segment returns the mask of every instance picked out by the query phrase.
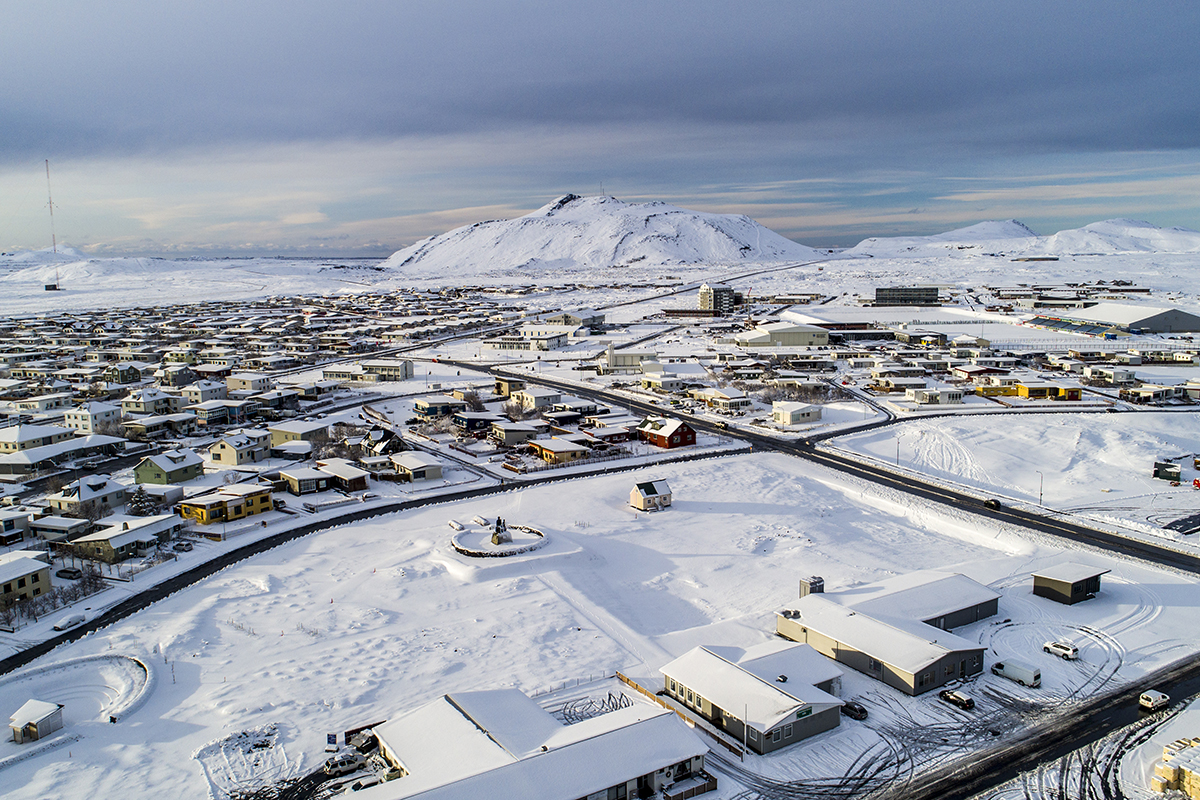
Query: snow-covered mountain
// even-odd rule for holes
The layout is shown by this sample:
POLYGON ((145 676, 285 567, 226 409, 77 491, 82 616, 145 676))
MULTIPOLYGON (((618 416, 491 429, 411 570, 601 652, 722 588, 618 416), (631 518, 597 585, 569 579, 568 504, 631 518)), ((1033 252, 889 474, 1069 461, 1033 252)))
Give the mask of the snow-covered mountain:
POLYGON ((1148 252, 1190 253, 1200 251, 1200 232, 1184 228, 1161 228, 1144 221, 1125 219, 1113 219, 1087 225, 1078 229, 1062 231, 1046 238, 1043 244, 1045 252, 1049 254, 1106 254, 1148 252))
POLYGON ((382 266, 411 277, 491 275, 528 275, 601 270, 615 267, 702 264, 706 265, 806 260, 814 257, 814 251, 769 230, 745 215, 722 215, 693 211, 658 202, 626 203, 611 197, 582 197, 570 193, 528 215, 514 219, 480 222, 423 240, 390 256, 382 266))
POLYGON ((939 234, 919 237, 874 237, 864 240, 846 252, 850 255, 868 255, 878 257, 921 257, 955 255, 969 256, 995 252, 1011 256, 1115 254, 1124 253, 1187 253, 1200 252, 1200 232, 1183 228, 1160 228, 1144 221, 1116 219, 1093 223, 1077 229, 1062 231, 1050 236, 1041 237, 1017 220, 989 221, 939 234))

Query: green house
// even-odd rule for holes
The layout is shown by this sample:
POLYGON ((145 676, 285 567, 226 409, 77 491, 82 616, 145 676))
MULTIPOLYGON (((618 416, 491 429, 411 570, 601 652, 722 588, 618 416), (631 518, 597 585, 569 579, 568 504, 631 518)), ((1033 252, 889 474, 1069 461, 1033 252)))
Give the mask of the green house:
POLYGON ((196 453, 188 448, 168 451, 143 458, 134 468, 135 483, 140 484, 177 484, 201 476, 203 472, 203 459, 196 453))

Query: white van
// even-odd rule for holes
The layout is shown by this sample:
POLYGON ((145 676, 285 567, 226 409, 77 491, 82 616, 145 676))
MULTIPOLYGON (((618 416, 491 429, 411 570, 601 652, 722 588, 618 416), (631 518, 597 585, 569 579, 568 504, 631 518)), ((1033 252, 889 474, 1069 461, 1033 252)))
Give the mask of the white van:
POLYGON ((1036 688, 1041 685, 1041 675, 1038 669, 1025 663, 1013 660, 1008 660, 994 663, 991 668, 992 673, 1014 681, 1022 685, 1036 688))
POLYGON ((1166 694, 1162 692, 1154 690, 1148 690, 1139 696, 1139 707, 1143 710, 1152 712, 1168 706, 1170 702, 1170 697, 1166 694))

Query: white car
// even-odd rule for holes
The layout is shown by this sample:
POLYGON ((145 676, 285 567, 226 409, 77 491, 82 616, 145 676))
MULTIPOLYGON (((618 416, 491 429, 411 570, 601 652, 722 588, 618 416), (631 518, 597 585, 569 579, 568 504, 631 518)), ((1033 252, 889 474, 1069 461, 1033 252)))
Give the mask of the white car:
POLYGON ((1151 712, 1167 707, 1170 703, 1170 697, 1165 693, 1155 690, 1147 690, 1139 696, 1139 707, 1143 710, 1151 712))
POLYGON ((1045 653, 1061 657, 1065 660, 1074 660, 1078 659, 1078 649, 1073 643, 1062 641, 1049 641, 1042 646, 1045 653))
POLYGON ((86 621, 86 616, 83 614, 70 614, 61 618, 54 624, 53 629, 57 631, 64 631, 82 624, 86 621))
POLYGON ((337 776, 344 775, 355 772, 363 768, 366 764, 366 759, 361 755, 357 753, 349 753, 333 757, 327 760, 324 765, 324 771, 326 775, 337 776))

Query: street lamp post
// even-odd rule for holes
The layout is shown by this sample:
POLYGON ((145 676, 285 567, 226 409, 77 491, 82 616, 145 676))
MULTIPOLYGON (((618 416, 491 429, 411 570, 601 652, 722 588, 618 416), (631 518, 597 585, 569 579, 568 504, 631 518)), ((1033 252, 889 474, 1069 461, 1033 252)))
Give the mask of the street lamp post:
POLYGON ((1043 498, 1044 476, 1040 470, 1036 470, 1039 475, 1039 506, 1043 506, 1043 498))

